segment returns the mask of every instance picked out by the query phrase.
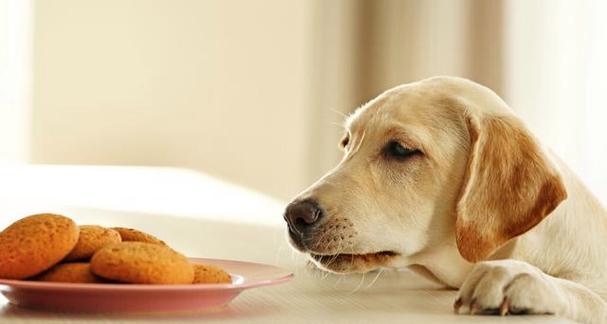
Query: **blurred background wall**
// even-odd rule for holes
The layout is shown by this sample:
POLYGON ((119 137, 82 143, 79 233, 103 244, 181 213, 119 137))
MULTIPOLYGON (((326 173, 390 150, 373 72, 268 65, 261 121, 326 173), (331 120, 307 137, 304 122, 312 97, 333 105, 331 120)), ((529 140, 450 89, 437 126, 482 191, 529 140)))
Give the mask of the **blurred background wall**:
POLYGON ((601 125, 607 118, 604 102, 607 47, 604 17, 607 7, 601 0, 494 0, 327 1, 317 0, 224 0, 32 0, 31 7, 18 0, 0 0, 5 10, 0 18, 19 15, 26 17, 0 33, 3 53, 10 52, 24 58, 16 70, 13 59, 0 55, 2 95, 14 99, 1 101, 2 160, 39 163, 157 165, 188 167, 286 199, 300 191, 340 160, 337 148, 343 116, 389 87, 435 75, 460 75, 488 85, 507 100, 537 134, 556 151, 607 201, 607 129, 601 125))
POLYGON ((32 75, 31 71, 32 37, 32 9, 30 1, 0 0, 0 163, 16 163, 28 161, 30 152, 29 135, 31 120, 31 81, 32 75))
POLYGON ((32 129, 31 138, 31 161, 38 163, 166 165, 193 168, 283 197, 304 181, 302 171, 308 158, 303 148, 306 144, 306 90, 308 22, 309 9, 306 2, 273 1, 187 1, 109 0, 91 1, 69 0, 35 1, 32 129))

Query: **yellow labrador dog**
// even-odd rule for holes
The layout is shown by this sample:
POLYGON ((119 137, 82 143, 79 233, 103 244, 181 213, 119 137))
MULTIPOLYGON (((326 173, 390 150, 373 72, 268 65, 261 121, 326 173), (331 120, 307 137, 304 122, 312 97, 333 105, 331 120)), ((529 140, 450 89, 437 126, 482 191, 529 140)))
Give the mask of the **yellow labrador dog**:
POLYGON ((319 268, 338 273, 365 272, 382 267, 408 267, 431 274, 446 285, 460 289, 454 307, 456 312, 470 314, 554 314, 585 322, 607 322, 607 235, 607 213, 597 200, 562 162, 540 144, 523 123, 492 90, 467 80, 449 77, 437 77, 390 89, 356 111, 346 121, 347 132, 341 143, 345 153, 341 161, 336 167, 293 200, 285 212, 291 246, 308 255, 319 268))

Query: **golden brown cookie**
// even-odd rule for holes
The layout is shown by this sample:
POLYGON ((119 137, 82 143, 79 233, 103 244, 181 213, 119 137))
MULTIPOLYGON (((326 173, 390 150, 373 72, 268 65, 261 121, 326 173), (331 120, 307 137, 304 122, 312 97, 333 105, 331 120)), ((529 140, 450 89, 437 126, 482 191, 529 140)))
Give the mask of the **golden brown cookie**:
POLYGON ((68 254, 64 260, 65 261, 88 260, 99 249, 107 245, 121 242, 121 235, 115 230, 95 225, 80 225, 80 234, 78 242, 72 251, 68 254))
POLYGON ((75 262, 73 263, 63 263, 56 265, 34 279, 38 281, 53 282, 78 283, 104 283, 104 281, 90 272, 90 264, 85 262, 75 262))
POLYGON ((130 283, 151 284, 187 284, 192 283, 194 275, 193 268, 186 257, 178 253, 167 247, 157 244, 141 242, 124 242, 107 246, 97 251, 91 259, 91 271, 95 274, 106 279, 122 282, 130 283))
POLYGON ((79 233, 78 227, 74 221, 64 216, 51 214, 39 214, 23 218, 12 224, 0 233, 0 278, 11 279, 24 279, 38 274, 50 268, 61 260, 71 251, 78 241, 79 233))
POLYGON ((232 283, 231 278, 229 274, 218 266, 198 263, 193 263, 194 269, 194 278, 193 283, 196 284, 222 283, 232 283))
POLYGON ((155 237, 154 236, 138 230, 130 228, 116 227, 111 228, 118 232, 124 242, 131 241, 151 243, 167 246, 165 242, 155 237))

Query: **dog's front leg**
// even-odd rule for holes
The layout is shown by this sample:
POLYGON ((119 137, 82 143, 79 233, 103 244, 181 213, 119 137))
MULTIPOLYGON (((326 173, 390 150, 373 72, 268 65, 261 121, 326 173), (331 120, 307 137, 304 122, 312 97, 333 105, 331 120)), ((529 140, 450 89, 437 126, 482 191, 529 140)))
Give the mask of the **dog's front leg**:
POLYGON ((545 274, 539 269, 525 262, 510 259, 478 262, 460 288, 454 307, 456 313, 471 314, 491 314, 495 315, 518 314, 552 314, 587 323, 607 323, 607 305, 601 297, 584 286, 575 282, 558 278, 545 274))

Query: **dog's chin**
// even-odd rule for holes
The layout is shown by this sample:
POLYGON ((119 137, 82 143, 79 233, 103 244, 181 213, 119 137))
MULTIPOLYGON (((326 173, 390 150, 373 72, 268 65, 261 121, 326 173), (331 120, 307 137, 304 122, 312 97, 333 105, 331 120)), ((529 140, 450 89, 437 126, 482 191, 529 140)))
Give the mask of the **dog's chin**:
POLYGON ((381 251, 371 253, 357 254, 347 253, 330 255, 322 254, 317 254, 313 252, 308 252, 310 258, 315 265, 319 268, 326 271, 343 274, 352 273, 363 273, 375 270, 379 268, 390 266, 391 261, 399 255, 397 253, 390 251, 381 251))
POLYGON ((287 237, 291 247, 301 253, 308 254, 310 259, 319 269, 330 272, 343 274, 350 273, 363 273, 375 270, 382 267, 388 267, 392 266, 392 261, 401 255, 392 251, 382 251, 367 253, 352 253, 354 252, 334 254, 320 252, 311 250, 295 239, 288 233, 287 237))

